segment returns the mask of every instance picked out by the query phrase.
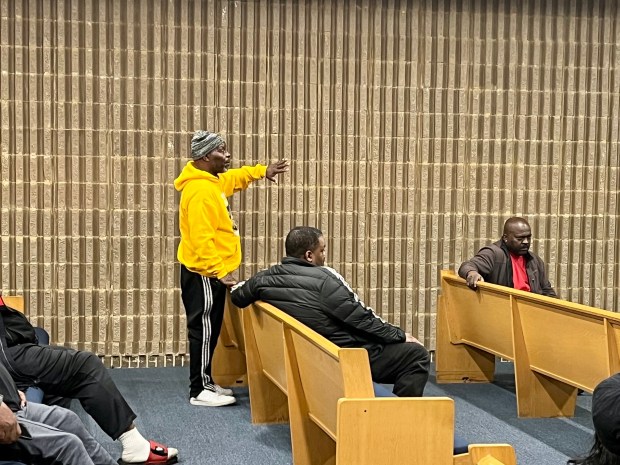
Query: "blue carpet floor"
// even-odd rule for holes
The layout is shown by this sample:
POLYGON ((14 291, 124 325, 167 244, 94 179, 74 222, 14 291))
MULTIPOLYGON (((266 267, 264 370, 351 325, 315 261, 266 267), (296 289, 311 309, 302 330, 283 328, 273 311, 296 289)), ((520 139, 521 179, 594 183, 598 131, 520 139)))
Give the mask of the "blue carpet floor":
MULTIPOLYGON (((235 388, 237 405, 218 408, 192 407, 187 400, 188 372, 186 366, 173 368, 113 369, 111 375, 138 415, 137 424, 143 435, 179 448, 180 463, 186 465, 242 465, 246 464, 261 465, 291 464, 291 449, 288 425, 252 426, 250 418, 250 408, 247 388, 235 388)), ((495 384, 436 384, 433 375, 425 391, 425 396, 448 396, 456 400, 456 431, 471 442, 486 443, 510 443, 516 448, 519 465, 562 465, 571 456, 586 452, 590 445, 593 432, 590 414, 591 397, 587 394, 578 398, 579 407, 574 418, 548 419, 519 419, 516 414, 516 401, 514 393, 514 377, 511 363, 498 363, 495 384)), ((80 415, 97 439, 117 458, 120 453, 120 446, 108 438, 83 411, 80 415)))
POLYGON ((592 443, 593 430, 591 418, 591 395, 578 396, 578 407, 573 418, 527 419, 517 417, 513 367, 512 363, 497 363, 496 380, 493 384, 434 384, 434 376, 424 392, 426 396, 444 395, 454 399, 456 407, 456 431, 472 442, 485 443, 504 442, 514 445, 519 464, 527 465, 546 464, 565 464, 568 458, 584 454, 590 447, 592 443))

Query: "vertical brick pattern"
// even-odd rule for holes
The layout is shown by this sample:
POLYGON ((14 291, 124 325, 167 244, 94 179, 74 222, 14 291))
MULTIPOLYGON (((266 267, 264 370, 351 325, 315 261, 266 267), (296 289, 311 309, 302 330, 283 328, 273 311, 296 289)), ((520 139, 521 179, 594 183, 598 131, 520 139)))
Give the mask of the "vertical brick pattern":
POLYGON ((293 225, 307 224, 321 227, 329 238, 329 263, 340 270, 382 316, 433 344, 439 268, 453 268, 487 242, 497 238, 504 219, 515 214, 527 216, 533 226, 536 251, 548 262, 551 279, 564 298, 613 310, 618 309, 620 263, 618 187, 619 29, 616 1, 519 1, 240 1, 0 0, 0 209, 0 280, 4 293, 24 293, 32 321, 49 329, 55 342, 100 353, 117 364, 182 363, 186 348, 185 321, 179 293, 176 248, 178 242, 177 195, 171 184, 185 162, 192 130, 203 127, 225 132, 237 164, 287 157, 292 161, 291 172, 276 186, 262 181, 231 201, 241 228, 245 260, 239 273, 242 278, 280 259, 283 253, 282 238, 293 225))

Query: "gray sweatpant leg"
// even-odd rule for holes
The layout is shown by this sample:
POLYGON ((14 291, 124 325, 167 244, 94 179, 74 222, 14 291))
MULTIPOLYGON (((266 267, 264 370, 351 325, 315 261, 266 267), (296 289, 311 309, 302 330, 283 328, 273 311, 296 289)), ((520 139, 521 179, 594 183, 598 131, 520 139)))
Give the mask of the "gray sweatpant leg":
POLYGON ((42 458, 44 463, 46 458, 52 459, 49 463, 59 463, 63 465, 116 465, 116 463, 104 448, 90 435, 77 415, 73 412, 61 407, 32 403, 28 403, 25 408, 17 412, 18 422, 26 427, 33 439, 19 439, 20 446, 33 456, 42 458))

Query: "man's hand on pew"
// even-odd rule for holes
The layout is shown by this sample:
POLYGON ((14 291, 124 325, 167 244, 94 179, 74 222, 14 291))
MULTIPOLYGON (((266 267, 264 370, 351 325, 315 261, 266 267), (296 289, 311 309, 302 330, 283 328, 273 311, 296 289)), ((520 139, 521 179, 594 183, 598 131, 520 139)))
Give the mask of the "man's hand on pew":
POLYGON ((480 281, 484 282, 484 278, 477 272, 473 270, 467 274, 467 279, 466 277, 467 284, 471 289, 476 290, 477 288, 477 283, 480 281))
POLYGON ((406 339, 405 343, 406 342, 411 343, 415 343, 419 344, 423 346, 423 343, 419 341, 419 340, 409 333, 405 333, 406 339))

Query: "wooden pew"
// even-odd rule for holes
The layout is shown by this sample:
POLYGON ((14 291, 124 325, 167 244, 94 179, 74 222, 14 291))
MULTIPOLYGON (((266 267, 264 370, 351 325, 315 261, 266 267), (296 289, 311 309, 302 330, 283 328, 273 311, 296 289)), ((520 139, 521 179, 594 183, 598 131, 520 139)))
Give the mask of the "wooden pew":
POLYGON ((342 349, 273 306, 262 302, 257 302, 244 310, 244 328, 252 417, 254 422, 283 421, 290 416, 293 459, 295 465, 335 464, 384 465, 400 464, 431 465, 516 464, 514 450, 510 445, 471 445, 469 454, 453 455, 454 417, 454 402, 448 398, 375 398, 367 352, 363 349, 342 349))
POLYGON ((465 281, 451 271, 441 271, 441 294, 438 305, 436 364, 438 383, 461 382, 489 382, 493 380, 496 355, 514 361, 518 416, 524 417, 574 416, 577 389, 591 392, 601 380, 620 370, 620 314, 488 283, 479 283, 479 289, 475 292, 468 288, 465 281))
POLYGON ((247 386, 247 372, 245 352, 245 344, 243 332, 243 325, 241 313, 237 307, 233 305, 230 299, 230 292, 227 293, 224 315, 224 318, 219 340, 213 355, 212 374, 215 382, 224 387, 247 386))
POLYGON ((7 306, 8 306, 23 313, 25 309, 24 299, 23 296, 2 296, 3 299, 7 306))
POLYGON ((295 321, 291 316, 270 305, 261 303, 252 305, 243 310, 243 321, 246 349, 246 359, 248 370, 248 380, 252 422, 256 424, 288 422, 289 418, 287 379, 285 365, 284 325, 295 321))

